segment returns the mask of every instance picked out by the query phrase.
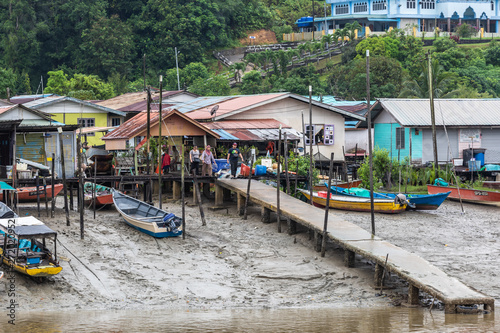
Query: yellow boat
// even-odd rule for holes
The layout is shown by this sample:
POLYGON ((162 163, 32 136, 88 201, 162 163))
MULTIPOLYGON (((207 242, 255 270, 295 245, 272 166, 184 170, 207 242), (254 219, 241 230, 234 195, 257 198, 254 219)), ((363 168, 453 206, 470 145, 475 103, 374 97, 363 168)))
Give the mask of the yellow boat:
MULTIPOLYGON (((371 211, 370 198, 358 197, 351 197, 335 195, 330 195, 329 207, 331 208, 343 210, 354 211, 369 212, 371 211)), ((396 213, 400 213, 405 210, 407 205, 404 203, 399 203, 392 199, 374 199, 374 212, 391 214, 396 213)), ((327 199, 326 192, 313 192, 313 205, 325 208, 327 199)), ((310 192, 308 191, 298 189, 309 201, 310 199, 310 192)))
POLYGON ((58 262, 56 249, 57 232, 49 228, 42 222, 31 216, 23 217, 16 216, 9 218, 0 218, 0 258, 5 265, 18 272, 34 277, 46 277, 58 274, 62 269, 58 262), (54 254, 49 251, 47 247, 48 240, 54 247, 54 254))

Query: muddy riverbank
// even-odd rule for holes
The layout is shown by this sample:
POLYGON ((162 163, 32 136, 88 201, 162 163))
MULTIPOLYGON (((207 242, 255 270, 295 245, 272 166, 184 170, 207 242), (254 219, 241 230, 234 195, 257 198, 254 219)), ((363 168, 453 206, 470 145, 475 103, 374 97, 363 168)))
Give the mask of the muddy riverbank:
MULTIPOLYGON (((316 253, 307 231, 291 236, 278 232, 276 223, 264 224, 260 221, 260 208, 251 206, 249 219, 245 221, 236 216, 236 209, 234 204, 226 211, 211 212, 206 209, 207 226, 202 227, 197 207, 186 207, 187 237, 156 239, 128 227, 113 208, 99 211, 94 221, 92 211, 85 210, 85 240, 80 240, 78 212, 71 212, 71 226, 67 227, 60 197, 55 219, 47 218, 44 211, 39 219, 59 233, 58 253, 62 256, 63 272, 40 283, 20 275, 16 275, 17 301, 21 310, 127 309, 184 308, 209 309, 315 307, 370 307, 392 305, 392 297, 377 295, 378 290, 373 289, 373 264, 357 257, 356 269, 343 267, 343 250, 330 243, 325 259, 316 253)), ((428 212, 406 212, 400 215, 376 215, 376 234, 392 243, 417 254, 476 289, 500 300, 500 282, 496 268, 500 266, 500 225, 497 220, 500 208, 466 205, 466 213, 462 215, 458 203, 446 202, 439 210, 428 212)), ((343 218, 370 231, 370 214, 335 211, 343 218)), ((405 292, 405 285, 395 277, 389 277, 390 282, 397 288, 386 292, 392 294, 405 292)), ((167 210, 180 215, 181 209, 179 202, 164 203, 167 210)), ((32 205, 22 205, 20 215, 38 215, 32 205)), ((5 282, 0 284, 0 302, 6 305, 5 282)))

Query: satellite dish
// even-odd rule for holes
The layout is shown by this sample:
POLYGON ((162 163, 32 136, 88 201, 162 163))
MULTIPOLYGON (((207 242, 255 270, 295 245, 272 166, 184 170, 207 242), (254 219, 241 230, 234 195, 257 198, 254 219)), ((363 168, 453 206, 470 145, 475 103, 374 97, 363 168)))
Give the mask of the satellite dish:
POLYGON ((211 109, 210 114, 212 116, 214 116, 219 107, 219 105, 216 105, 211 109))

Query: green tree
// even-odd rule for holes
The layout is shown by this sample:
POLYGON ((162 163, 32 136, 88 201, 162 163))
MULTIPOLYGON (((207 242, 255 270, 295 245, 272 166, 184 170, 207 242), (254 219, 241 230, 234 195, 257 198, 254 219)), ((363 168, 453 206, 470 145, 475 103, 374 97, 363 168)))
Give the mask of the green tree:
MULTIPOLYGON (((403 83, 403 89, 398 97, 407 98, 429 98, 429 72, 427 63, 425 62, 421 64, 421 73, 418 80, 408 80, 403 83)), ((447 94, 451 92, 450 89, 449 84, 452 78, 452 74, 444 71, 443 67, 439 63, 438 59, 432 59, 431 64, 432 85, 434 98, 446 98, 447 94)))
POLYGON ((50 71, 47 73, 49 76, 46 87, 44 91, 48 93, 52 93, 63 96, 69 92, 70 83, 68 79, 68 75, 62 70, 56 71, 50 71))
POLYGON ((485 51, 485 52, 484 56, 487 64, 490 64, 496 66, 500 66, 500 45, 497 41, 492 41, 489 46, 485 51))
POLYGON ((359 32, 362 27, 357 21, 352 21, 354 22, 347 23, 345 24, 345 28, 347 29, 349 40, 352 41, 357 37, 356 34, 356 30, 359 32))
POLYGON ((126 76, 130 74, 132 65, 131 61, 133 56, 134 46, 131 27, 119 19, 115 14, 110 18, 101 18, 95 22, 90 29, 85 29, 82 33, 82 42, 79 55, 80 68, 87 73, 91 73, 106 78, 116 73, 126 76))
POLYGON ((189 91, 196 94, 204 96, 224 96, 230 94, 230 87, 227 78, 221 75, 217 75, 204 79, 200 78, 194 81, 189 87, 189 91))
POLYGON ((246 68, 246 64, 243 62, 237 62, 239 63, 234 63, 231 67, 231 69, 234 73, 234 78, 236 82, 241 82, 241 78, 244 73, 246 68))
POLYGON ((11 68, 7 69, 0 67, 0 98, 7 98, 7 88, 9 88, 11 92, 10 94, 11 96, 15 94, 16 93, 15 89, 16 83, 18 80, 18 78, 11 68))
POLYGON ((243 76, 242 81, 241 89, 240 89, 242 94, 257 94, 262 93, 262 78, 260 73, 256 71, 250 71, 243 76))
POLYGON ((455 29, 455 33, 461 38, 469 38, 476 34, 477 34, 477 28, 466 23, 462 23, 464 24, 459 24, 455 29))
POLYGON ((444 52, 449 49, 454 48, 457 46, 457 42, 450 38, 443 38, 445 37, 437 39, 433 42, 433 51, 436 52, 444 52))

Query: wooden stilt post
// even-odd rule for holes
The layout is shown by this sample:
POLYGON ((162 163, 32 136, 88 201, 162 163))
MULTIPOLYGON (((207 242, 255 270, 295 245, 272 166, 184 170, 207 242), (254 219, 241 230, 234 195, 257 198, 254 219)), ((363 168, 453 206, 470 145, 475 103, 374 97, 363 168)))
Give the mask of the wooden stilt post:
POLYGON ((355 266, 355 252, 345 249, 344 256, 344 262, 346 266, 347 267, 351 268, 355 266))
POLYGON ((83 193, 83 181, 82 158, 82 152, 81 137, 80 134, 77 140, 77 144, 78 150, 77 148, 78 156, 78 163, 79 181, 78 192, 79 204, 78 206, 80 214, 80 237, 83 241, 84 237, 84 216, 83 193))
POLYGON ((52 153, 52 159, 51 178, 51 184, 52 188, 51 193, 51 218, 54 218, 55 212, 55 203, 54 188, 55 184, 54 180, 55 174, 55 155, 56 154, 52 153))
POLYGON ((270 223, 271 210, 263 206, 261 209, 261 221, 264 223, 270 223))
POLYGON ((408 298, 408 304, 413 305, 418 305, 419 303, 419 289, 413 285, 411 284, 409 285, 408 298))
POLYGON ((35 183, 36 187, 37 205, 37 209, 38 217, 40 217, 40 202, 39 185, 39 175, 37 170, 36 175, 35 183))
POLYGON ((47 186, 46 182, 46 178, 44 178, 43 181, 44 188, 45 204, 45 208, 47 216, 48 218, 49 216, 48 203, 47 186))
POLYGON ((247 220, 247 211, 249 202, 251 182, 252 176, 253 157, 253 154, 250 158, 249 166, 250 170, 249 172, 247 188, 245 204, 244 208, 244 212, 243 219, 246 220, 247 220))
POLYGON ((278 147, 277 164, 277 208, 276 215, 277 213, 278 232, 281 233, 281 221, 280 200, 280 187, 281 183, 280 179, 281 167, 281 126, 280 124, 279 133, 278 147))
POLYGON ((312 147, 314 135, 313 131, 312 116, 312 86, 309 86, 309 152, 310 156, 309 177, 310 200, 310 204, 313 205, 313 163, 314 159, 313 155, 313 151, 312 147))
POLYGON ((66 216, 66 223, 68 227, 70 225, 69 212, 68 202, 67 191, 67 187, 65 171, 64 150, 63 144, 62 129, 60 126, 58 129, 59 144, 60 148, 59 154, 60 154, 62 174, 63 184, 64 204, 64 208, 66 216))
POLYGON ((73 186, 73 182, 71 182, 70 185, 70 210, 74 211, 74 199, 73 186))
POLYGON ((331 155, 328 178, 327 198, 326 199, 325 214, 324 221, 323 234, 321 248, 321 257, 325 257, 326 247, 327 232, 328 226, 329 206, 330 200, 331 186, 331 182, 333 166, 334 157, 334 153, 332 151, 331 155))
POLYGON ((186 231, 185 210, 185 167, 184 162, 185 164, 184 151, 184 143, 182 143, 181 148, 181 197, 182 217, 182 228, 183 232, 182 236, 184 240, 186 236, 186 231))
POLYGON ((97 185, 96 181, 97 163, 97 157, 95 157, 94 164, 94 183, 92 197, 93 195, 93 202, 94 220, 96 217, 96 190, 97 185))
POLYGON ((162 153, 162 83, 163 77, 161 74, 159 77, 160 85, 159 108, 159 125, 158 129, 159 133, 158 140, 158 172, 159 176, 158 177, 159 187, 158 191, 159 195, 159 209, 162 209, 162 156, 161 151, 162 153))

